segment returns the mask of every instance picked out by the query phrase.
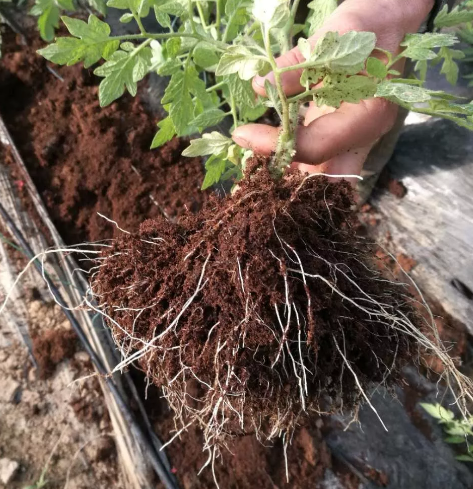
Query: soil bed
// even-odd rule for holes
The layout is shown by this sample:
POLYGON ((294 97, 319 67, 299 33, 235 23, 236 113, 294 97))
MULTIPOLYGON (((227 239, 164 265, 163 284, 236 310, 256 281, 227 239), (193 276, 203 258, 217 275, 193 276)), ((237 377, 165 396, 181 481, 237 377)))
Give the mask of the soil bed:
POLYGON ((203 178, 203 170, 200 160, 180 157, 186 142, 174 139, 158 151, 148 150, 156 129, 156 118, 151 115, 139 98, 126 96, 106 108, 100 108, 97 93, 98 79, 92 75, 92 70, 84 70, 79 66, 58 68, 54 67, 59 77, 48 70, 48 64, 34 51, 40 47, 37 40, 27 48, 16 43, 14 36, 9 30, 3 45, 3 57, 0 63, 0 111, 55 224, 64 240, 69 244, 112 238, 115 227, 99 216, 98 212, 119 223, 122 228, 133 232, 144 219, 164 215, 173 217, 186 209, 197 210, 205 200, 206 194, 198 190, 203 178))

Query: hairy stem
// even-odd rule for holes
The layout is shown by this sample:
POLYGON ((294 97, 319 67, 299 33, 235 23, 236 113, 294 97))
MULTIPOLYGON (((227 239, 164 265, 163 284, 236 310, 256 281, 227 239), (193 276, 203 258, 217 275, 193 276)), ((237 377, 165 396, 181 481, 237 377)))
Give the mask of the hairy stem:
POLYGON ((281 72, 276 63, 271 47, 271 42, 269 30, 262 29, 267 55, 273 71, 279 100, 281 104, 281 116, 282 128, 279 137, 275 155, 272 159, 271 166, 271 171, 275 178, 281 178, 286 168, 291 164, 295 151, 296 132, 298 123, 298 119, 299 103, 289 103, 283 88, 281 72))
POLYGON ((155 34, 146 32, 146 33, 128 35, 114 36, 110 36, 110 40, 117 40, 121 41, 132 40, 144 40, 148 39, 155 40, 163 40, 171 38, 193 38, 211 44, 220 50, 225 51, 228 47, 228 45, 220 41, 218 41, 208 38, 202 36, 197 33, 176 33, 172 32, 155 34))

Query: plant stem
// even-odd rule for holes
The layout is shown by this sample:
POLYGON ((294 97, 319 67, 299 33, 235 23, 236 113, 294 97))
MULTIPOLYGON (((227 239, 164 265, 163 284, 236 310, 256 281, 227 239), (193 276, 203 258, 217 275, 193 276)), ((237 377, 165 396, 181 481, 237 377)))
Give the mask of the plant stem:
POLYGON ((227 49, 228 45, 222 42, 207 38, 196 33, 178 33, 170 32, 168 33, 164 33, 154 34, 150 33, 115 36, 110 36, 109 40, 117 40, 121 41, 132 40, 141 40, 145 39, 158 40, 162 40, 172 38, 192 38, 203 41, 210 44, 214 45, 218 49, 223 51, 227 49))
POLYGON ((191 25, 192 32, 195 34, 196 33, 196 29, 194 19, 194 13, 192 4, 192 0, 188 0, 187 2, 188 8, 188 12, 191 25))
POLYGON ((276 88, 281 106, 281 115, 282 129, 279 137, 275 156, 272 159, 270 169, 275 178, 281 178, 286 168, 291 164, 295 151, 295 143, 298 120, 299 103, 293 103, 289 104, 283 88, 281 73, 277 66, 271 47, 271 42, 269 30, 265 30, 262 26, 262 32, 268 59, 271 65, 274 75, 276 88))
POLYGON ((205 20, 204 13, 201 6, 200 2, 197 2, 196 4, 200 19, 201 19, 202 25, 205 28, 203 29, 207 29, 207 25, 205 20))
POLYGON ((230 100, 231 112, 233 117, 234 123, 234 128, 235 130, 238 126, 238 118, 235 101, 233 94, 230 95, 230 100))
POLYGON ((132 9, 131 11, 134 18, 138 26, 140 31, 143 35, 147 35, 146 29, 144 27, 139 14, 134 10, 132 9))
POLYGON ((208 93, 212 91, 217 90, 226 85, 226 82, 224 81, 222 81, 212 86, 207 88, 206 91, 208 93))
POLYGON ((221 11, 222 9, 221 0, 216 0, 216 20, 215 27, 217 32, 217 36, 219 40, 221 37, 220 26, 221 28, 221 17, 222 13, 221 11))

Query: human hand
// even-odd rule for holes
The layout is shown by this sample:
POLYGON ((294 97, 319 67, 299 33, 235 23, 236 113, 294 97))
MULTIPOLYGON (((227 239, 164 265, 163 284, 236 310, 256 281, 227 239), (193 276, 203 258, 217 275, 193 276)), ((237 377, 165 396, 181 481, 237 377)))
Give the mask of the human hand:
MULTIPOLYGON (((292 166, 306 172, 312 173, 319 172, 336 175, 341 174, 359 175, 368 154, 377 140, 391 129, 396 119, 397 106, 381 98, 372 98, 356 104, 344 103, 337 110, 327 107, 317 107, 312 103, 305 116, 304 125, 298 129, 296 154, 292 166)), ((323 26, 309 40, 313 47, 322 35, 330 31, 337 31, 340 35, 350 31, 367 31, 376 33, 378 47, 396 54, 400 53, 400 44, 407 33, 416 33, 433 6, 434 0, 346 0, 327 20, 323 26)), ((270 155, 276 148, 279 129, 261 124, 250 124, 236 128, 232 137, 238 145, 264 155, 270 155)), ((289 71, 282 74, 283 87, 288 96, 304 91, 299 82, 301 71, 289 71)), ((282 67, 291 66, 303 62, 304 58, 297 47, 277 59, 277 66, 282 67)), ((266 96, 264 85, 266 79, 274 84, 274 75, 271 73, 263 77, 256 76, 253 80, 253 88, 260 96, 266 96)), ((371 55, 384 60, 384 55, 377 50, 371 55)))

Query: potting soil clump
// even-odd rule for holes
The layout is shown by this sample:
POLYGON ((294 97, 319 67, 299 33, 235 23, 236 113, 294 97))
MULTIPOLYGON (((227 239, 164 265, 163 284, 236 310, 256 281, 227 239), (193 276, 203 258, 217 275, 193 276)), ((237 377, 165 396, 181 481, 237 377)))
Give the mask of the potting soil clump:
POLYGON ((356 236, 352 228, 352 190, 349 183, 320 176, 306 178, 299 173, 277 182, 273 181, 267 168, 253 160, 253 167, 234 195, 223 200, 214 197, 198 215, 188 215, 175 224, 162 219, 143 222, 138 235, 124 234, 103 252, 100 267, 92 286, 124 358, 123 366, 136 360, 152 381, 162 388, 183 427, 198 422, 204 431, 207 448, 224 444, 230 437, 253 432, 264 440, 292 431, 301 414, 312 411, 333 411, 343 406, 355 406, 370 383, 392 383, 397 380, 400 367, 418 352, 415 336, 417 318, 406 298, 405 288, 382 277, 373 263, 373 250, 356 236))

